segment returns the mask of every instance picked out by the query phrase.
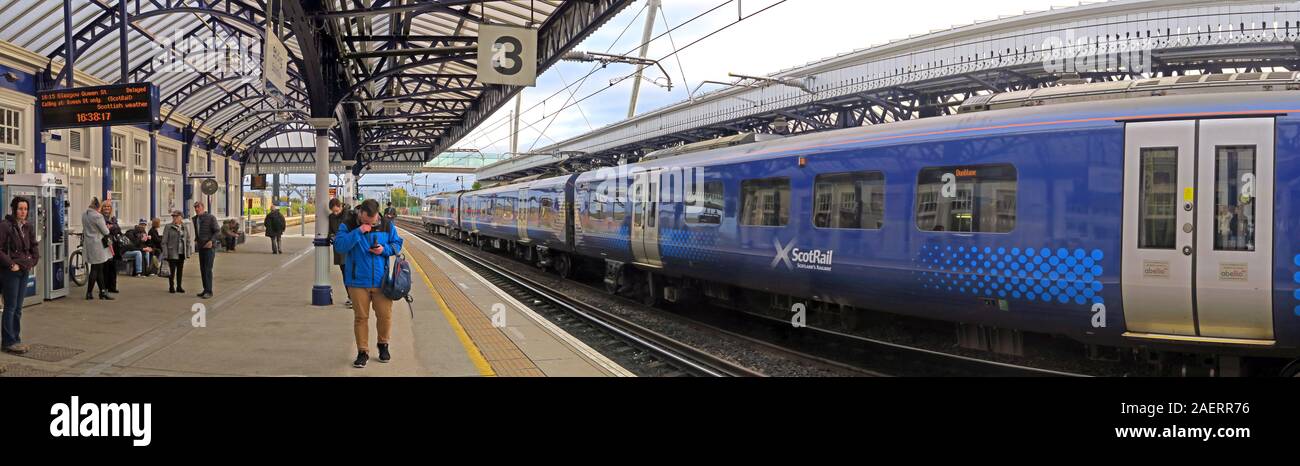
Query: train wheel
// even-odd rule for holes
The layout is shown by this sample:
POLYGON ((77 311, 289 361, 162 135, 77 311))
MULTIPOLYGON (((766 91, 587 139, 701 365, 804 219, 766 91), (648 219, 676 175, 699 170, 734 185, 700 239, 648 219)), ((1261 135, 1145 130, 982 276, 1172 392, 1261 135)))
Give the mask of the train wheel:
POLYGON ((562 278, 566 279, 570 278, 572 271, 572 264, 568 255, 563 253, 556 253, 552 259, 554 268, 557 275, 562 278))
POLYGON ((1300 377, 1300 359, 1298 359, 1293 361, 1284 368, 1279 375, 1282 377, 1300 377))

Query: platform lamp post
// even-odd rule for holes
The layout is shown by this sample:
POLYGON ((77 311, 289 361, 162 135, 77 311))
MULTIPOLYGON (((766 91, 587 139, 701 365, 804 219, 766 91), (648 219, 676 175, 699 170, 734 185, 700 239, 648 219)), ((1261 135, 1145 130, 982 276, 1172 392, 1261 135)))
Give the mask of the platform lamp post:
POLYGON ((316 137, 315 166, 316 235, 313 242, 315 249, 315 278, 312 293, 312 306, 332 306, 332 294, 329 273, 329 267, 332 257, 328 238, 328 209, 324 208, 328 203, 330 154, 329 149, 329 132, 338 122, 333 118, 311 118, 307 121, 315 131, 316 137))

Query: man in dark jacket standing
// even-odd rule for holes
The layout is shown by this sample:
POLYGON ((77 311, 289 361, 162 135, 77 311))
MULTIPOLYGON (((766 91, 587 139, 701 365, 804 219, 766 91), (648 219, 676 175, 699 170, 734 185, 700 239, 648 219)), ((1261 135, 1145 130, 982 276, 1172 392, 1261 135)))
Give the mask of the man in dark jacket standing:
POLYGON ((272 254, 281 254, 281 238, 286 228, 286 224, 285 219, 278 208, 273 208, 264 219, 265 233, 271 240, 272 254))
MULTIPOLYGON (((338 198, 332 198, 329 203, 330 213, 328 217, 329 223, 329 228, 327 238, 331 244, 333 244, 340 225, 346 222, 349 218, 351 214, 338 198)), ((344 265, 347 257, 344 254, 335 251, 333 257, 333 263, 338 266, 341 272, 344 272, 344 265)), ((344 305, 350 308, 352 304, 350 296, 344 305)))
POLYGON ((22 305, 25 295, 27 279, 39 260, 39 247, 33 226, 29 221, 29 201, 23 197, 15 197, 11 203, 11 213, 0 224, 0 290, 3 294, 4 309, 0 334, 0 347, 3 351, 18 354, 26 353, 29 349, 20 339, 22 305))
POLYGON ((215 259, 216 247, 215 242, 218 238, 221 228, 216 217, 206 212, 205 205, 201 202, 196 202, 194 206, 196 214, 193 219, 195 235, 195 248, 200 260, 200 268, 203 291, 196 296, 204 299, 211 298, 213 294, 213 281, 212 270, 215 259))

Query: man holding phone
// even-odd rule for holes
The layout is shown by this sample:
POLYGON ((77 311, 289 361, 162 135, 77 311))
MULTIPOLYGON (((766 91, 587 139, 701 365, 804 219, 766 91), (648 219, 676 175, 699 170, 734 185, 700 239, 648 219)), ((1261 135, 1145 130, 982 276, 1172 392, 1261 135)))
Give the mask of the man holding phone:
POLYGON ((382 219, 378 202, 372 199, 363 202, 355 208, 355 214, 340 226, 334 240, 334 252, 345 255, 344 272, 344 281, 354 312, 354 334, 358 352, 353 366, 357 368, 364 368, 368 360, 369 316, 372 306, 377 320, 379 361, 385 363, 390 360, 389 343, 392 315, 392 301, 382 293, 381 286, 388 273, 388 258, 401 253, 403 242, 392 222, 382 219))

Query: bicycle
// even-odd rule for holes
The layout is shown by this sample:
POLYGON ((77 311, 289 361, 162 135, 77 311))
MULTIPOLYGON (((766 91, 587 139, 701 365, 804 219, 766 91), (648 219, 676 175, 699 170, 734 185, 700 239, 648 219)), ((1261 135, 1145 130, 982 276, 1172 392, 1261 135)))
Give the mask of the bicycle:
POLYGON ((84 251, 84 238, 83 233, 69 233, 81 239, 76 249, 69 254, 67 261, 70 281, 75 285, 79 287, 85 285, 89 270, 89 266, 86 261, 84 251))

